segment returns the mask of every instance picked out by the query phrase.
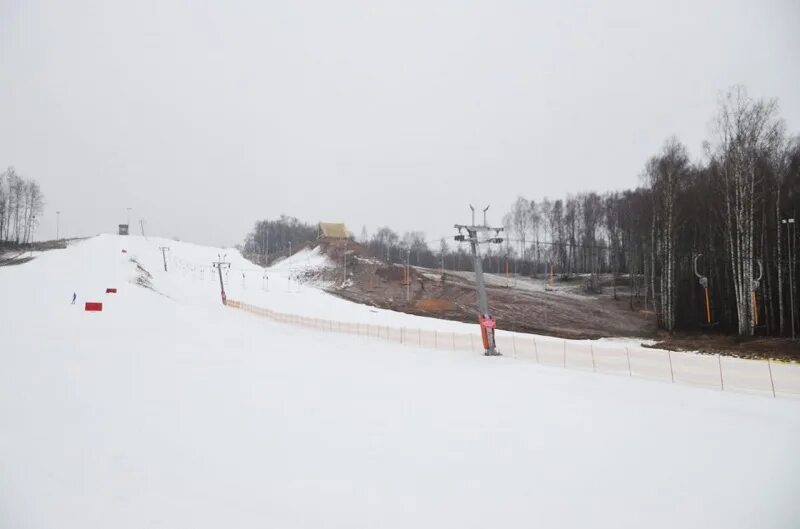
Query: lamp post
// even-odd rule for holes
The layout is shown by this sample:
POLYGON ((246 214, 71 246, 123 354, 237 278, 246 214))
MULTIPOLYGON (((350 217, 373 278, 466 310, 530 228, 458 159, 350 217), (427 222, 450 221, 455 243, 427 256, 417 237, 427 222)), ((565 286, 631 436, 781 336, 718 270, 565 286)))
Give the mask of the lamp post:
POLYGON ((787 225, 787 247, 789 254, 788 264, 789 268, 789 286, 790 296, 792 339, 796 338, 795 325, 794 300, 794 283, 793 279, 794 265, 794 255, 792 247, 793 237, 791 236, 792 228, 795 223, 795 218, 786 218, 781 221, 782 223, 787 225))

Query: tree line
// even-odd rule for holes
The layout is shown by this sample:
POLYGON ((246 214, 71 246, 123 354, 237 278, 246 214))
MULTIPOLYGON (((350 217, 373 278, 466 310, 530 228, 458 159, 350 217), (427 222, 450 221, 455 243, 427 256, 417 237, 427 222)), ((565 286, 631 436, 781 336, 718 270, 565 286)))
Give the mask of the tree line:
POLYGON ((309 224, 301 221, 294 217, 281 214, 277 220, 261 220, 256 222, 253 229, 246 237, 241 250, 244 256, 252 261, 265 266, 279 258, 288 256, 293 250, 299 250, 303 245, 318 240, 318 224, 309 224))
POLYGON ((740 336, 790 334, 794 324, 799 330, 797 303, 797 234, 790 219, 795 219, 800 208, 800 139, 787 133, 775 100, 756 100, 749 97, 743 87, 734 87, 721 98, 713 123, 714 137, 704 143, 705 160, 692 163, 684 146, 676 137, 668 138, 661 149, 644 164, 641 187, 623 192, 578 194, 562 200, 534 202, 520 197, 503 219, 516 244, 509 252, 553 265, 562 275, 611 273, 615 278, 624 273, 631 284, 631 296, 655 311, 659 327, 668 331, 708 325, 736 331, 740 336))
POLYGON ((42 213, 44 204, 42 192, 37 182, 20 176, 13 167, 9 168, 0 174, 0 245, 15 244, 27 244, 31 242, 38 223, 37 217, 42 213))
MULTIPOLYGON (((537 276, 556 273, 561 280, 581 279, 589 290, 598 290, 601 278, 610 278, 617 298, 616 283, 627 285, 630 309, 653 310, 660 328, 670 331, 708 326, 746 336, 758 334, 787 336, 795 327, 800 333, 800 292, 797 285, 797 233, 788 219, 796 219, 800 208, 800 138, 787 133, 775 100, 752 99, 744 88, 736 86, 722 96, 713 121, 714 136, 703 144, 704 160, 692 161, 685 146, 675 136, 667 139, 660 150, 644 163, 640 186, 634 189, 604 193, 584 192, 557 199, 530 200, 520 196, 502 218, 504 244, 481 246, 484 271, 537 276)), ((398 233, 383 226, 370 235, 364 228, 358 241, 383 261, 450 270, 473 270, 472 258, 465 246, 452 245, 452 239, 427 240, 423 232, 398 233)), ((266 263, 271 256, 286 255, 289 242, 297 246, 317 239, 317 227, 290 217, 282 216, 278 221, 259 221, 245 242, 245 251, 266 263)))

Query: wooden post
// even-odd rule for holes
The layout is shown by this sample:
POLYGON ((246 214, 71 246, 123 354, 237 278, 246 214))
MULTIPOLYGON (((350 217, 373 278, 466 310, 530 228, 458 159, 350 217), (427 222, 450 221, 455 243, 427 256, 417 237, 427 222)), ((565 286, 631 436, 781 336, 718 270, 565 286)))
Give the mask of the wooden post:
POLYGON ((768 357, 767 363, 770 376, 771 387, 772 389, 773 398, 776 398, 776 394, 774 385, 774 381, 772 372, 771 367, 771 362, 769 358, 768 357))
POLYGON ((673 383, 675 382, 674 378, 673 363, 672 365, 671 355, 671 351, 667 350, 669 363, 670 367, 671 378, 671 382, 673 383))
POLYGON ((629 350, 627 346, 625 346, 627 362, 629 373, 629 377, 632 376, 631 365, 630 361, 629 350))

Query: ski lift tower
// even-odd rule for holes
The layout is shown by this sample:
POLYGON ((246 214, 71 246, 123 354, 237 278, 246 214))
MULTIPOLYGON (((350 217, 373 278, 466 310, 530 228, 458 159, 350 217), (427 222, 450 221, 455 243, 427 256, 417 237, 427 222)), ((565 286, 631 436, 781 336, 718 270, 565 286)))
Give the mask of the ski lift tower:
POLYGON ((499 235, 503 227, 489 227, 486 221, 486 212, 490 207, 483 208, 484 220, 482 225, 475 225, 475 208, 470 204, 472 215, 472 225, 453 225, 460 233, 453 238, 458 242, 469 242, 473 254, 475 279, 480 313, 479 319, 485 352, 485 356, 498 356, 502 354, 496 349, 495 333, 496 323, 494 318, 489 311, 486 289, 479 246, 481 244, 500 244, 504 241, 499 235))
POLYGON ((230 269, 231 263, 225 260, 228 255, 220 256, 218 253, 218 261, 212 262, 212 267, 217 269, 219 277, 220 286, 221 292, 221 297, 223 305, 227 305, 227 297, 225 292, 223 279, 222 274, 222 268, 230 269))

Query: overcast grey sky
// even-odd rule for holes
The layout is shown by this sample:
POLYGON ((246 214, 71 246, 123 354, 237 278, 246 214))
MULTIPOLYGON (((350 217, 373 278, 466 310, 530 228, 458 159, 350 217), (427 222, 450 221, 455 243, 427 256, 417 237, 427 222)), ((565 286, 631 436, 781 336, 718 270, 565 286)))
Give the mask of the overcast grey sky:
POLYGON ((720 91, 742 82, 755 97, 777 97, 790 131, 800 133, 800 1, 568 2, 431 0, 395 2, 341 1, 233 1, 0 0, 0 167, 14 165, 20 174, 40 181, 47 205, 37 239, 55 237, 55 210, 61 210, 62 232, 74 236, 114 231, 131 206, 133 223, 143 216, 148 232, 202 243, 231 245, 240 242, 255 220, 285 213, 310 221, 344 221, 354 232, 387 224, 399 231, 424 230, 430 238, 453 234, 452 223, 468 221, 468 203, 492 203, 489 220, 497 222, 518 194, 537 199, 585 190, 607 191, 636 186, 645 160, 675 133, 698 159, 720 91))

